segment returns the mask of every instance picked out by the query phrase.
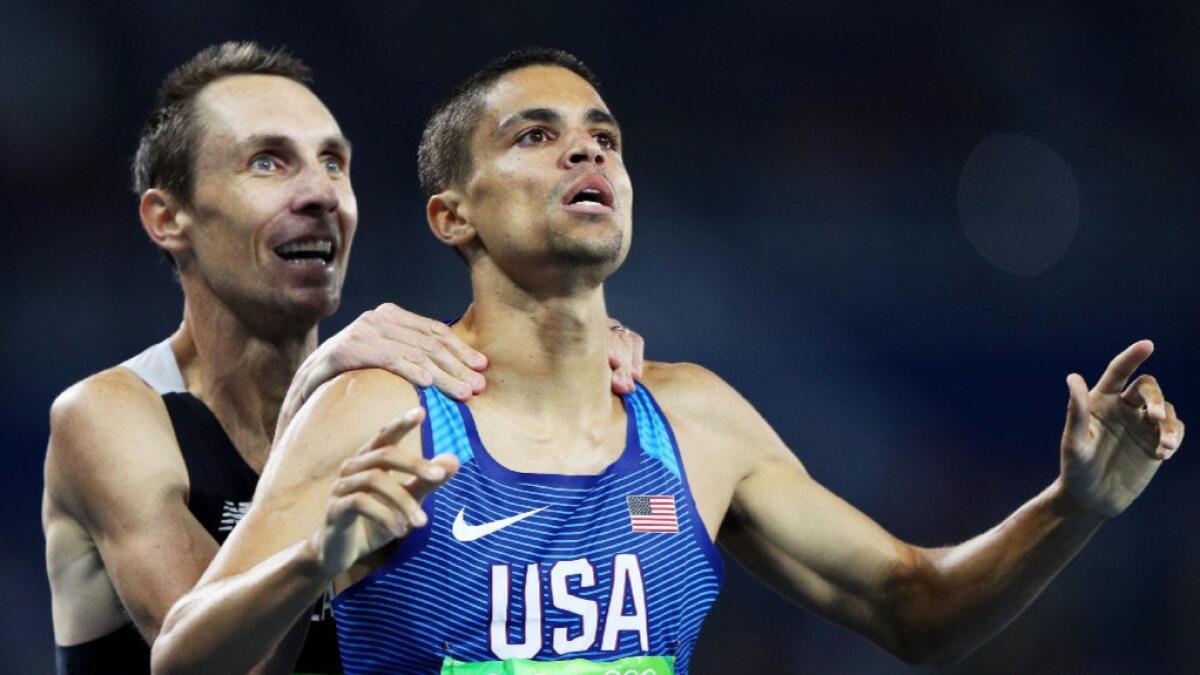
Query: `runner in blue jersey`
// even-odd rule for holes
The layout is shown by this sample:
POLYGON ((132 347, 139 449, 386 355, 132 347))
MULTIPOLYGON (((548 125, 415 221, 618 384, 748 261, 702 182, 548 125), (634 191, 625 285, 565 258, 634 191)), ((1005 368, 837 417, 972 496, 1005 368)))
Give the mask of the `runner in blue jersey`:
POLYGON ((818 484, 753 408, 714 374, 691 364, 647 364, 641 389, 616 397, 607 386, 604 282, 629 252, 633 190, 624 163, 620 128, 581 62, 562 51, 538 50, 514 53, 478 72, 448 98, 428 123, 419 156, 433 235, 466 258, 474 290, 474 306, 452 330, 489 358, 489 387, 463 407, 378 370, 344 374, 314 394, 273 453, 252 507, 195 590, 173 608, 154 653, 160 672, 239 672, 272 647, 332 579, 338 587, 337 620, 347 671, 378 673, 686 673, 700 624, 721 578, 711 548, 717 539, 742 563, 797 603, 861 633, 911 663, 951 659, 982 643, 1020 613, 1105 521, 1125 509, 1182 441, 1183 426, 1149 375, 1126 383, 1154 346, 1144 340, 1118 354, 1090 392, 1079 374, 1068 376, 1069 401, 1058 479, 996 527, 958 546, 932 549, 904 543, 818 484))

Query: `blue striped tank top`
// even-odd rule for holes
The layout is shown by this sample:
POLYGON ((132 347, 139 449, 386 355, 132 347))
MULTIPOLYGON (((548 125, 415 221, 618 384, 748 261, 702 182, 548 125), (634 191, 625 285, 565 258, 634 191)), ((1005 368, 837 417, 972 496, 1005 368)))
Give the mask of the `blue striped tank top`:
POLYGON ((459 473, 424 501, 431 523, 406 537, 386 563, 339 595, 333 603, 345 673, 606 673, 619 664, 622 673, 686 672, 701 624, 718 592, 722 577, 722 564, 696 510, 673 433, 649 391, 640 385, 623 399, 627 420, 626 445, 620 457, 597 476, 518 473, 498 464, 483 446, 468 407, 430 388, 419 390, 427 415, 422 428, 423 455, 453 452, 462 464, 459 473))

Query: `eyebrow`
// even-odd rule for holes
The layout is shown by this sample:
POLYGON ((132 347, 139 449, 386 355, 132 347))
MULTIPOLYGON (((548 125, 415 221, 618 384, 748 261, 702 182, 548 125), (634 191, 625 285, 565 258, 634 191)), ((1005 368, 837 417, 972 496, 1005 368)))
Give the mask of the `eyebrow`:
POLYGON ((607 124, 619 130, 620 126, 614 115, 606 111, 595 108, 591 108, 585 114, 585 121, 591 124, 607 124))
MULTIPOLYGON (((290 136, 279 134, 257 134, 249 137, 239 145, 244 148, 257 148, 262 147, 270 149, 279 149, 294 146, 295 142, 290 136)), ((321 143, 321 152, 335 151, 346 155, 350 154, 352 146, 348 138, 338 134, 325 138, 321 143)))
MULTIPOLYGON (((548 108, 531 108, 516 112, 502 120, 496 129, 495 134, 499 136, 503 135, 512 127, 523 122, 533 121, 549 124, 562 124, 563 116, 556 111, 548 108)), ((589 108, 584 115, 584 120, 590 124, 607 124, 619 129, 619 125, 615 117, 609 112, 595 108, 589 108)))

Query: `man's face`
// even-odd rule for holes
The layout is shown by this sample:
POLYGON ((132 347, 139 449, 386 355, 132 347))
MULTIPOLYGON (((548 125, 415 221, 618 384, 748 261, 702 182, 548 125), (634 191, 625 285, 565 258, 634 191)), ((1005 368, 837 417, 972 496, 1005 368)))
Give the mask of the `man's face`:
POLYGON ((508 73, 497 82, 484 98, 484 108, 472 140, 472 171, 464 184, 466 215, 493 260, 517 280, 527 275, 556 274, 563 269, 583 272, 589 279, 602 280, 620 265, 628 251, 631 232, 632 187, 621 154, 619 126, 594 88, 577 74, 558 66, 532 66, 508 73))
POLYGON ((195 105, 201 132, 197 147, 191 243, 197 271, 213 292, 239 315, 268 323, 277 328, 310 328, 337 308, 357 218, 357 207, 349 176, 350 148, 330 112, 308 88, 287 78, 267 75, 240 75, 220 79, 201 91, 195 105))

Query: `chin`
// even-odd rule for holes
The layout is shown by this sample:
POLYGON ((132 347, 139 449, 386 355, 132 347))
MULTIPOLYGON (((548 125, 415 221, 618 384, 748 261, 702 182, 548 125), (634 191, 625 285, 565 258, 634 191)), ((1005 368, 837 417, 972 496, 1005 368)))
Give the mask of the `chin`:
POLYGON ((331 316, 338 308, 340 304, 340 293, 332 292, 319 292, 314 291, 304 294, 304 297, 290 298, 281 304, 282 313, 288 317, 284 320, 293 324, 309 324, 309 327, 314 327, 319 322, 331 316))
POLYGON ((623 236, 620 231, 607 236, 583 239, 559 236, 552 236, 549 243, 551 257, 565 263, 581 266, 599 266, 619 264, 623 258, 623 236))

